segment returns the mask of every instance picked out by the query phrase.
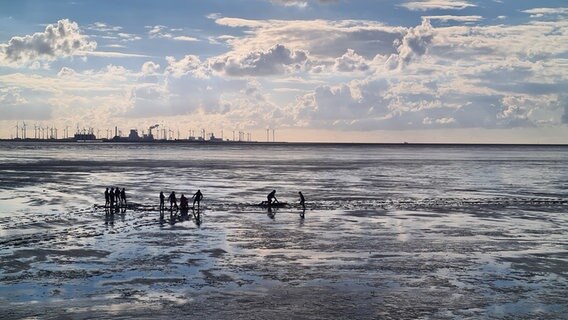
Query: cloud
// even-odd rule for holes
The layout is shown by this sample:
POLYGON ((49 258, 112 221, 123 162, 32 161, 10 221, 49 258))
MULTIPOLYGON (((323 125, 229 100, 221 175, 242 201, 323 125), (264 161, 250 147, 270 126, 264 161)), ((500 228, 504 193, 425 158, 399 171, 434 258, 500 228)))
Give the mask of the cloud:
POLYGON ((210 13, 205 16, 207 19, 214 20, 219 19, 223 16, 219 13, 210 13))
POLYGON ((57 74, 58 77, 71 77, 75 75, 76 73, 74 69, 66 67, 62 67, 58 73, 57 74))
POLYGON ((367 61, 361 56, 356 53, 353 49, 348 49, 346 53, 340 57, 335 59, 334 70, 341 72, 366 71, 370 69, 369 65, 367 61))
POLYGON ((264 49, 279 44, 285 44, 290 50, 305 50, 313 57, 334 59, 342 55, 349 49, 351 49, 370 60, 378 54, 389 55, 396 52, 395 40, 400 40, 407 32, 408 28, 387 26, 379 22, 360 20, 341 20, 337 21, 325 20, 251 20, 225 17, 216 20, 216 24, 237 28, 247 28, 245 36, 227 40, 227 44, 236 52, 250 52, 264 49))
MULTIPOLYGON (((412 130, 460 128, 508 128, 559 125, 568 121, 566 102, 568 37, 566 20, 532 19, 528 22, 491 25, 493 19, 483 20, 480 16, 424 15, 422 22, 414 27, 386 25, 378 21, 349 20, 249 20, 213 15, 220 33, 210 36, 223 46, 215 46, 216 56, 171 53, 163 63, 156 57, 121 52, 75 51, 72 56, 133 57, 146 59, 128 61, 129 70, 119 65, 112 65, 96 70, 86 70, 79 60, 68 66, 57 62, 57 69, 39 70, 34 74, 15 73, 0 75, 0 99, 12 115, 20 108, 37 112, 38 117, 64 118, 104 126, 115 121, 128 125, 170 117, 183 126, 224 125, 228 127, 294 127, 359 131, 374 130, 412 130), (9 93, 1 88, 18 88, 9 93)), ((175 40, 183 30, 159 26, 147 28, 156 36, 175 40)), ((39 58, 28 65, 45 68, 47 59, 39 58)))
POLYGON ((162 25, 157 25, 153 26, 146 26, 146 29, 149 29, 148 33, 149 39, 169 39, 179 41, 200 41, 199 39, 185 35, 176 35, 174 34, 184 30, 179 28, 170 28, 166 26, 162 25))
POLYGON ((305 64, 308 59, 308 55, 306 51, 300 50, 291 50, 282 44, 278 44, 264 51, 260 50, 249 52, 243 55, 228 55, 214 58, 210 60, 210 65, 213 70, 231 76, 267 76, 283 74, 303 70, 305 64))
POLYGON ((145 28, 149 29, 148 34, 150 38, 172 38, 171 34, 166 33, 167 27, 163 25, 156 25, 154 26, 148 26, 145 28))
POLYGON ((22 88, 14 87, 7 87, 5 88, 0 88, 0 120, 41 120, 48 119, 52 112, 51 107, 44 102, 31 102, 25 98, 26 94, 22 88))
POLYGON ((21 94, 21 90, 20 90, 16 88, 4 88, 0 89, 0 105, 20 105, 25 104, 28 102, 21 94))
POLYGON ((160 65, 152 61, 146 61, 142 66, 141 70, 144 75, 155 75, 158 71, 160 67, 160 65))
POLYGON ((80 55, 95 56, 99 57, 120 58, 148 58, 149 56, 147 55, 130 53, 126 53, 111 51, 95 51, 91 52, 79 51, 75 54, 80 55))
POLYGON ((166 57, 166 61, 168 62, 168 66, 165 71, 170 74, 175 78, 179 78, 186 75, 190 75, 194 77, 204 79, 209 78, 211 72, 207 65, 201 61, 199 57, 194 55, 187 55, 182 58, 178 60, 170 56, 166 57))
POLYGON ((435 32, 430 23, 429 19, 423 19, 422 24, 414 28, 410 28, 402 39, 401 44, 397 48, 401 65, 407 64, 414 58, 424 55, 433 39, 435 32))
POLYGON ((535 18, 541 18, 547 16, 553 16, 558 17, 567 16, 568 14, 568 8, 560 7, 558 8, 536 8, 525 10, 522 11, 522 12, 530 14, 530 17, 535 18))
MULTIPOLYGON (((270 0, 272 3, 285 6, 293 6, 301 8, 304 8, 308 6, 309 1, 307 0, 270 0)), ((333 3, 338 1, 336 0, 318 0, 317 2, 324 4, 333 3)))
POLYGON ((434 20, 442 21, 443 22, 453 21, 460 22, 477 22, 483 20, 482 16, 473 15, 467 16, 466 16, 444 15, 441 15, 437 16, 422 16, 423 19, 434 20))
POLYGON ((301 8, 307 7, 308 1, 298 0, 269 0, 273 3, 286 6, 295 6, 301 8))
POLYGON ((172 38, 173 40, 182 41, 194 42, 195 41, 201 41, 198 39, 193 37, 185 36, 176 36, 172 38))
POLYGON ((116 34, 116 35, 120 41, 125 42, 140 40, 142 39, 140 36, 133 34, 121 32, 117 33, 116 34))
POLYGON ((452 10, 461 10, 470 7, 477 7, 468 1, 458 0, 424 0, 420 1, 412 1, 399 5, 413 11, 424 11, 437 9, 452 10))
POLYGON ((27 65, 37 60, 52 61, 60 57, 65 57, 77 55, 82 55, 94 51, 97 45, 95 41, 89 41, 87 36, 82 34, 77 24, 67 19, 58 20, 57 24, 49 24, 44 31, 21 37, 17 36, 13 37, 6 44, 0 44, 0 63, 9 65, 22 66, 27 65))
POLYGON ((561 94, 561 90, 542 93, 541 97, 521 92, 509 92, 487 88, 492 83, 466 80, 468 76, 457 73, 452 75, 432 73, 422 74, 411 68, 401 75, 387 79, 378 74, 367 80, 356 80, 335 86, 323 85, 299 97, 292 107, 296 125, 315 128, 364 131, 369 130, 405 130, 455 128, 485 128, 490 129, 524 127, 534 127, 542 123, 555 124, 567 120, 556 109, 564 110, 561 94))
POLYGON ((95 22, 95 23, 88 25, 87 25, 86 29, 101 32, 117 32, 123 29, 122 27, 118 26, 113 26, 103 22, 95 22))

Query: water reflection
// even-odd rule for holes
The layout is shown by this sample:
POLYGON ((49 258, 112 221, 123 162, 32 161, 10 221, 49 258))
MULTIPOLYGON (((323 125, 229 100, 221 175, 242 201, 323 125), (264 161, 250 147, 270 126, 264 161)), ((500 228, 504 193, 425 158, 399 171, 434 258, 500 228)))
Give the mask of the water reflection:
POLYGON ((277 210, 276 208, 273 209, 272 207, 268 206, 267 209, 267 215, 270 219, 274 220, 275 219, 275 215, 277 210))

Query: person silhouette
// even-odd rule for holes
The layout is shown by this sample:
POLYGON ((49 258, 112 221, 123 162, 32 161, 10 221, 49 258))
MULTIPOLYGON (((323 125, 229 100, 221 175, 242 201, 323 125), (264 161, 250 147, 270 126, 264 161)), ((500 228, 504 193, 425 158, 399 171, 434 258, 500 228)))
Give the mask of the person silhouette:
POLYGON ((298 191, 300 198, 300 204, 305 211, 306 206, 305 208, 305 199, 301 191, 299 193, 298 191))
POLYGON ((104 193, 105 197, 105 207, 108 207, 109 203, 110 205, 109 194, 109 188, 107 187, 104 193))
POLYGON ((272 200, 275 200, 273 201, 277 203, 279 202, 275 196, 276 191, 274 190, 268 194, 267 199, 267 201, 269 208, 272 204, 272 200))
POLYGON ((115 189, 115 194, 114 192, 115 198, 115 202, 116 206, 120 206, 120 190, 117 186, 115 189))
POLYGON ((176 196, 174 191, 172 191, 169 197, 170 205, 170 210, 171 210, 175 207, 177 211, 178 208, 176 196))
POLYGON ((200 201, 202 200, 203 196, 200 190, 198 190, 193 196, 193 209, 195 206, 196 201, 198 205, 198 211, 200 207, 200 201))
POLYGON ((165 204, 164 206, 165 197, 163 193, 164 192, 160 192, 160 210, 164 210, 164 208, 165 204))
POLYGON ((180 199, 180 209, 183 210, 187 210, 188 208, 188 200, 184 195, 182 192, 180 199))
POLYGON ((126 208, 127 205, 126 195, 125 192, 125 188, 122 188, 121 192, 120 193, 121 203, 123 203, 126 208))
POLYGON ((115 195, 114 194, 114 188, 111 188, 109 192, 109 198, 111 208, 113 206, 114 206, 115 195))

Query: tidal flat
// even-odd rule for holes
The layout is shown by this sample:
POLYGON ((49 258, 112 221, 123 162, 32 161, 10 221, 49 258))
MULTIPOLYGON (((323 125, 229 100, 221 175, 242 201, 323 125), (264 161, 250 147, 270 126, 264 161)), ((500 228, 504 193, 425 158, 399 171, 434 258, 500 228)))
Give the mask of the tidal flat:
POLYGON ((275 147, 241 146, 212 146, 186 147, 151 145, 65 145, 61 144, 0 144, 0 316, 4 319, 41 318, 177 318, 198 317, 208 319, 331 319, 563 319, 568 311, 568 202, 566 196, 568 181, 568 147, 491 147, 279 146, 275 147), (160 191, 193 194, 199 187, 205 196, 199 216, 191 210, 185 215, 167 210, 160 214, 157 197, 160 191), (129 203, 125 210, 110 210, 103 208, 105 187, 125 187, 129 203), (256 206, 274 188, 280 201, 289 201, 289 207, 270 210, 256 206), (298 205, 297 191, 302 191, 308 200, 305 213, 298 205))

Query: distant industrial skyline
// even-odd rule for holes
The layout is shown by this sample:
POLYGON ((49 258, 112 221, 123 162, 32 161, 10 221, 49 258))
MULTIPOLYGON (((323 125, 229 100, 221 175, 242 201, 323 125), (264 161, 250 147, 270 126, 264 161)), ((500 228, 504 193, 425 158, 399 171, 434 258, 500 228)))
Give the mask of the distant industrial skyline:
POLYGON ((17 122, 9 139, 14 140, 64 140, 68 139, 75 140, 114 140, 118 141, 122 140, 135 142, 136 141, 173 140, 208 141, 255 142, 276 142, 276 129, 265 129, 266 136, 254 138, 251 132, 231 130, 233 131, 227 131, 227 136, 222 128, 219 132, 209 131, 203 128, 195 129, 180 130, 180 128, 171 128, 164 125, 156 124, 151 126, 146 129, 132 128, 125 130, 116 126, 114 128, 98 129, 91 127, 77 127, 73 129, 68 126, 61 128, 51 126, 29 125, 24 122, 21 123, 17 122))
POLYGON ((261 142, 266 139, 266 130, 276 130, 277 141, 391 142, 568 143, 568 7, 559 1, 469 0, 437 0, 371 1, 328 0, 140 1, 34 1, 0 2, 0 138, 15 137, 15 126, 26 123, 29 134, 34 127, 59 128, 58 134, 74 132, 76 127, 108 130, 117 126, 127 132, 132 128, 144 130, 155 124, 188 134, 190 130, 220 133, 245 132, 261 142))

